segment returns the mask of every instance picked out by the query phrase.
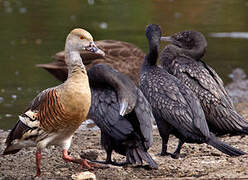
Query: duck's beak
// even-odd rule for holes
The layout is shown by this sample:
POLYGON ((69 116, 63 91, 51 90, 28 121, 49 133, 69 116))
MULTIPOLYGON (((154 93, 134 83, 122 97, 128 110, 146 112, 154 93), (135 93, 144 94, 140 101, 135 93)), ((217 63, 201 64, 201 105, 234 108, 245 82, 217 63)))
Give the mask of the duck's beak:
POLYGON ((95 53, 100 55, 105 56, 105 53, 95 45, 96 44, 92 41, 93 42, 90 42, 89 46, 85 47, 85 50, 95 53))
POLYGON ((172 42, 173 41, 171 37, 169 36, 162 36, 160 40, 163 41, 168 42, 172 42))

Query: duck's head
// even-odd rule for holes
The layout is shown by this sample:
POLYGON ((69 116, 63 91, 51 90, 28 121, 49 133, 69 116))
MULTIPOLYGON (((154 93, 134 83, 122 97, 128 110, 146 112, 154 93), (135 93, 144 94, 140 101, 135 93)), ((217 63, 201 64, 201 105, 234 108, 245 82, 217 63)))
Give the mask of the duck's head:
POLYGON ((171 36, 161 37, 161 41, 165 41, 170 42, 174 45, 184 50, 185 55, 188 55, 195 59, 199 59, 200 58, 204 55, 206 47, 207 47, 207 42, 203 34, 197 31, 192 31, 185 31, 177 33, 171 36))
POLYGON ((99 54, 103 56, 106 54, 96 46, 93 40, 93 38, 91 34, 87 31, 83 29, 79 28, 76 28, 71 31, 67 37, 66 41, 65 50, 75 51, 79 51, 84 50, 89 51, 94 53, 99 54))

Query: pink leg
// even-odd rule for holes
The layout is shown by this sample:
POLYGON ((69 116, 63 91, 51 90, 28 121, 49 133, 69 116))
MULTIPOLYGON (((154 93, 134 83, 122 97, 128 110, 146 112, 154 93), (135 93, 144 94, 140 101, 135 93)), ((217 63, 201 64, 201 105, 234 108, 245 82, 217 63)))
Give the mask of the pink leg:
POLYGON ((76 159, 68 155, 67 149, 66 151, 65 148, 62 152, 63 158, 66 162, 71 162, 75 163, 80 164, 80 168, 82 168, 82 166, 84 166, 89 169, 92 169, 92 167, 101 167, 101 166, 95 163, 90 163, 85 159, 76 159))
POLYGON ((38 150, 36 152, 36 177, 40 176, 41 172, 40 167, 41 158, 42 158, 41 152, 42 151, 38 150))

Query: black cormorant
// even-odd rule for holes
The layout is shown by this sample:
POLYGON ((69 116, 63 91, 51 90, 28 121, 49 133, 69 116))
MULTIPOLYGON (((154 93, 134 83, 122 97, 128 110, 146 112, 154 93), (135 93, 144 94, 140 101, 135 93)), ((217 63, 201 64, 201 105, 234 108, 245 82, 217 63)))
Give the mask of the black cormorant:
POLYGON ((209 126, 210 131, 217 135, 232 134, 230 135, 244 134, 248 134, 248 122, 241 116, 237 113, 235 109, 232 101, 230 97, 224 88, 223 83, 221 79, 215 71, 203 61, 200 59, 203 57, 205 50, 207 46, 207 42, 204 36, 200 32, 194 31, 183 31, 169 37, 162 37, 161 40, 169 41, 173 43, 166 46, 161 53, 161 65, 171 74, 175 76, 179 79, 191 89, 199 99, 202 107, 204 111, 207 122, 209 126))
POLYGON ((189 88, 182 83, 176 77, 169 74, 166 70, 161 68, 156 65, 158 56, 158 51, 160 46, 161 30, 158 25, 153 24, 146 27, 146 35, 149 45, 149 51, 145 57, 142 66, 139 84, 141 90, 151 105, 153 112, 162 140, 162 150, 161 155, 167 155, 167 143, 170 134, 174 134, 180 140, 177 148, 172 157, 179 158, 180 150, 184 142, 191 143, 206 143, 231 156, 237 156, 245 154, 245 153, 226 144, 218 140, 213 133, 210 132, 202 109, 198 99, 189 88))
POLYGON ((89 81, 92 95, 92 102, 89 113, 88 118, 91 118, 101 130, 101 143, 106 151, 107 155, 106 163, 115 165, 119 164, 111 161, 111 155, 113 150, 122 155, 126 156, 126 162, 130 164, 142 164, 142 161, 146 161, 151 168, 157 168, 157 164, 152 158, 147 151, 152 146, 152 124, 154 120, 152 113, 151 107, 141 91, 135 85, 130 78, 107 65, 103 64, 99 64, 92 67, 88 72, 89 81))

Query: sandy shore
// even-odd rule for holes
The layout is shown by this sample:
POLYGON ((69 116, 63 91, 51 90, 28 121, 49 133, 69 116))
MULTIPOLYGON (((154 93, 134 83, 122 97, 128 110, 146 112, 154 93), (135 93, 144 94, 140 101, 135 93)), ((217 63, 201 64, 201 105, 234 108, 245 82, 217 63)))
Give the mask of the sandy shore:
MULTIPOLYGON (((248 178, 248 154, 241 157, 233 158, 226 155, 205 144, 200 145, 194 144, 184 144, 182 151, 182 158, 175 160, 170 157, 163 157, 159 155, 161 148, 161 139, 156 128, 153 130, 154 140, 153 146, 149 151, 160 167, 158 170, 147 170, 144 168, 132 166, 133 167, 117 167, 111 166, 105 169, 95 169, 90 171, 96 175, 97 179, 152 179, 197 178, 248 178)), ((0 156, 0 179, 33 179, 35 174, 35 148, 26 148, 14 155, 0 156)), ((86 171, 86 169, 79 170, 77 164, 67 163, 64 162, 61 157, 61 149, 53 146, 43 152, 42 167, 42 175, 40 179, 71 179, 71 176, 79 172, 86 171)), ((75 135, 70 150, 71 155, 78 157, 84 152, 96 154, 98 160, 104 160, 106 155, 100 144, 100 130, 78 130, 75 135)), ((243 137, 237 136, 235 137, 223 137, 222 140, 231 145, 248 152, 248 137, 243 137)), ((248 103, 237 104, 237 109, 244 117, 248 117, 248 103)), ((4 142, 8 132, 6 131, 0 130, 0 152, 1 154, 5 146, 4 142)), ((169 142, 169 152, 173 152, 177 144, 177 139, 172 136, 169 142)), ((126 158, 113 152, 113 159, 117 161, 124 161, 126 158)))

